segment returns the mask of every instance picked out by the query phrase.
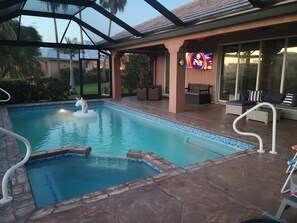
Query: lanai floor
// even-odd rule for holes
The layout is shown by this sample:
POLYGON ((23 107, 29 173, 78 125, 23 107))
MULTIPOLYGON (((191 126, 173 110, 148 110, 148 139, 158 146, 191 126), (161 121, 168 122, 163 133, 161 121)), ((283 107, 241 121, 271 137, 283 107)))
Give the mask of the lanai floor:
MULTIPOLYGON (((116 187, 111 190, 96 193, 89 197, 77 198, 55 205, 40 209, 35 209, 27 182, 18 188, 13 188, 15 198, 12 205, 0 207, 0 222, 120 222, 200 222, 227 222, 234 223, 253 218, 259 218, 264 211, 275 214, 283 197, 289 194, 281 194, 280 190, 285 179, 286 161, 294 156, 291 146, 297 144, 297 121, 282 119, 277 122, 277 136, 276 145, 277 155, 273 155, 268 152, 271 148, 271 138, 272 125, 244 119, 238 122, 238 128, 243 131, 256 132, 263 138, 266 153, 262 154, 257 153, 255 149, 251 151, 183 168, 177 168, 142 181, 116 187)), ((257 140, 251 137, 237 135, 232 128, 232 122, 238 116, 230 115, 225 115, 225 106, 213 104, 197 105, 187 105, 184 113, 173 114, 168 112, 168 99, 157 101, 137 101, 135 97, 128 97, 118 100, 110 100, 111 102, 147 113, 214 133, 243 141, 257 146, 257 140)), ((6 156, 16 156, 7 153, 5 147, 9 146, 16 147, 15 143, 11 142, 1 135, 0 152, 2 159, 6 156)), ((297 222, 297 210, 292 208, 286 211, 283 218, 287 222, 292 223, 297 222)), ((2 107, 0 125, 9 126, 6 109, 2 107)), ((0 174, 8 166, 0 160, 0 174)), ((18 181, 23 182, 21 177, 16 179, 13 185, 18 181)))

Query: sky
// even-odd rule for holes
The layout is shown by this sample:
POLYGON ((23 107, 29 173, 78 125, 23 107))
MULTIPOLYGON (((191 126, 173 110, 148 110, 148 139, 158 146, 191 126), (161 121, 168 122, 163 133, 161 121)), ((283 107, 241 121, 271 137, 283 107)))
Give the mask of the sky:
MULTIPOLYGON (((124 12, 119 12, 115 15, 134 28, 135 24, 136 25, 149 20, 160 15, 160 13, 153 8, 147 3, 143 0, 127 0, 127 4, 124 12)), ((55 42, 54 29, 53 19, 51 18, 34 17, 28 16, 23 16, 21 21, 22 25, 35 27, 45 42, 55 42)), ((98 15, 98 13, 91 9, 82 13, 83 20, 102 32, 107 35, 108 31, 109 20, 102 16, 98 15)), ((159 0, 160 3, 170 10, 174 9, 180 6, 192 1, 193 0, 159 0)), ((79 26, 75 22, 71 22, 68 30, 65 36, 73 39, 75 36, 80 42, 80 37, 79 26)), ((57 19, 58 33, 59 39, 62 38, 64 31, 68 24, 68 21, 59 19, 57 19)), ((112 26, 112 35, 113 35, 124 30, 122 28, 113 23, 112 26)), ((99 41, 103 39, 101 39, 91 33, 88 33, 94 41, 99 41)), ((88 39, 86 35, 84 35, 84 39, 88 39)))

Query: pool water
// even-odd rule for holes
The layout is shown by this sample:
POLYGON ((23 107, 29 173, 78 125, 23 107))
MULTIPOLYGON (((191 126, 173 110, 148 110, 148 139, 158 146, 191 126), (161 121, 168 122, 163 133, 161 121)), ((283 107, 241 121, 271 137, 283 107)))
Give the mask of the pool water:
POLYGON ((97 113, 97 117, 93 119, 78 119, 72 116, 75 109, 74 105, 68 105, 35 107, 10 109, 9 112, 13 127, 15 132, 23 136, 29 140, 34 151, 58 148, 70 145, 87 146, 92 147, 92 153, 125 156, 129 150, 139 150, 150 151, 168 160, 178 166, 183 166, 208 160, 234 153, 243 150, 252 148, 252 146, 241 142, 212 134, 141 113, 108 103, 89 103, 89 108, 95 109, 97 113))
POLYGON ((78 196, 106 188, 133 180, 146 177, 160 172, 157 168, 153 168, 145 162, 141 160, 117 158, 85 156, 73 155, 65 155, 28 162, 26 167, 30 183, 37 207, 39 208, 59 202, 78 196))

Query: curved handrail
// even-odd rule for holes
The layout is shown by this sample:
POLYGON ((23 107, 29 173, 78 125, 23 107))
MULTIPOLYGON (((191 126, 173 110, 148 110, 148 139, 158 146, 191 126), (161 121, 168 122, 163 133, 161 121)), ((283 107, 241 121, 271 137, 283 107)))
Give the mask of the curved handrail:
POLYGON ((0 102, 6 102, 10 100, 11 98, 10 94, 6 91, 4 89, 0 88, 0 90, 7 94, 8 96, 8 98, 4 100, 0 100, 0 102))
POLYGON ((28 140, 25 138, 15 133, 0 127, 0 132, 4 133, 4 134, 12 136, 17 139, 21 141, 26 145, 27 151, 25 156, 23 160, 13 166, 9 169, 7 171, 4 175, 2 182, 2 192, 3 196, 0 202, 1 205, 5 204, 9 202, 13 199, 10 195, 9 197, 7 186, 9 178, 12 172, 19 167, 23 165, 29 160, 31 153, 31 146, 28 140))
POLYGON ((258 104, 245 112, 235 119, 233 123, 233 128, 235 132, 239 134, 248 136, 252 136, 256 137, 259 141, 259 150, 256 152, 263 153, 265 152, 263 148, 263 142, 262 138, 258 135, 254 133, 244 132, 238 130, 236 126, 236 123, 245 116, 249 113, 262 106, 268 106, 272 109, 273 113, 273 119, 272 138, 272 148, 270 152, 272 154, 277 154, 275 147, 276 131, 276 111, 275 106, 270 103, 266 102, 262 102, 258 104))
MULTIPOLYGON (((29 159, 31 155, 32 150, 29 141, 25 138, 15 133, 0 127, 0 132, 13 137, 21 141, 26 145, 26 149, 27 149, 25 157, 19 162, 7 170, 3 177, 2 182, 2 193, 3 197, 0 200, 0 205, 2 205, 12 201, 13 197, 8 195, 8 186, 7 188, 9 178, 13 171, 26 163, 29 159)), ((0 88, 1 92, 2 91, 8 95, 8 99, 2 100, 0 100, 0 102, 6 102, 10 100, 11 98, 10 94, 6 91, 4 89, 0 88)))

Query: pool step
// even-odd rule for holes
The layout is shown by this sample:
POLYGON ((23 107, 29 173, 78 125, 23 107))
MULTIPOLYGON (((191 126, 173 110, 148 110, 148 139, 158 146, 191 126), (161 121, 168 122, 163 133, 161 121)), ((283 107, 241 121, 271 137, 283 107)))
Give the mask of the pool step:
POLYGON ((202 145, 201 144, 201 143, 195 140, 190 138, 191 137, 187 137, 184 142, 186 144, 188 144, 196 148, 196 149, 200 149, 208 152, 216 154, 220 156, 224 156, 224 154, 217 152, 219 151, 214 151, 213 149, 207 148, 202 145))

